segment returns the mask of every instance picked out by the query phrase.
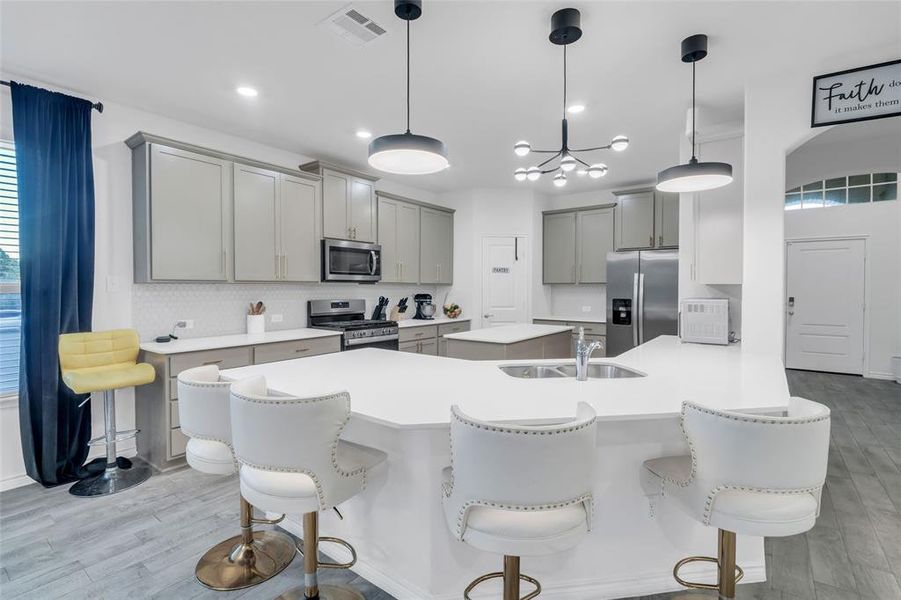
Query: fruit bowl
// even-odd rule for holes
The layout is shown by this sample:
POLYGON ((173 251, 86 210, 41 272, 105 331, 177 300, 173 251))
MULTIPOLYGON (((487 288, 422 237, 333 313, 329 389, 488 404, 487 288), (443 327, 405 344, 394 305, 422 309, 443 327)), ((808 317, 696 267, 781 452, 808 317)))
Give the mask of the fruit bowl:
POLYGON ((451 319, 458 318, 462 313, 462 308, 458 304, 452 303, 443 306, 443 311, 445 316, 451 319))

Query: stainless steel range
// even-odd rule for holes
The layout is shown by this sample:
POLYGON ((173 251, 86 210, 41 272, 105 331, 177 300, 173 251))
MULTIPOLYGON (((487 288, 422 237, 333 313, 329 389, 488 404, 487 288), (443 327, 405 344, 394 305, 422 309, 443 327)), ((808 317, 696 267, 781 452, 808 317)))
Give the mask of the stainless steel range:
POLYGON ((365 319, 365 301, 361 299, 352 300, 308 300, 308 327, 333 330, 342 332, 341 350, 349 350, 363 348, 377 348, 398 350, 398 327, 395 321, 365 319))

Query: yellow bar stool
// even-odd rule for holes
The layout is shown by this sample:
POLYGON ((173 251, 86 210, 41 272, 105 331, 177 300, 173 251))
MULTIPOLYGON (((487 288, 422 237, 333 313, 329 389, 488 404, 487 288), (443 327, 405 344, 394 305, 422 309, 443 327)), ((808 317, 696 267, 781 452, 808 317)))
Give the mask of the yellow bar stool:
POLYGON ((88 442, 90 446, 106 445, 107 462, 105 472, 80 481, 70 488, 70 493, 77 496, 100 496, 112 494, 136 486, 150 477, 152 472, 150 466, 136 458, 130 469, 120 469, 117 464, 117 443, 135 437, 138 429, 117 432, 115 417, 115 390, 152 383, 155 378, 155 370, 150 364, 136 362, 139 350, 139 338, 135 330, 121 329, 106 331, 64 334, 59 336, 59 356, 63 382, 77 394, 103 392, 105 409, 105 434, 88 442))

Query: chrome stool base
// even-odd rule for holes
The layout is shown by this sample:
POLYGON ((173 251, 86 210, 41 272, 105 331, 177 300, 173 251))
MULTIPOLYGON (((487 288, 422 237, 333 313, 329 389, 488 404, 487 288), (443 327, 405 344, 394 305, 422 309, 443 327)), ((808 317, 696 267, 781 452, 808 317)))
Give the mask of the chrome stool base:
POLYGON ((122 469, 117 466, 108 467, 103 473, 77 482, 69 488, 69 493, 76 496, 85 497, 101 496, 114 494, 138 485, 147 480, 152 474, 152 468, 138 458, 134 458, 132 467, 128 469, 122 469))
POLYGON ((701 556, 687 557, 677 562, 673 570, 673 575, 676 581, 682 586, 695 589, 713 590, 718 592, 720 598, 726 598, 730 599, 735 597, 735 586, 743 577, 744 573, 742 568, 735 564, 736 546, 736 533, 720 529, 718 533, 718 558, 701 556), (716 584, 712 584, 693 582, 682 579, 679 574, 680 569, 685 565, 694 562, 709 562, 717 564, 718 570, 718 580, 716 584))
POLYGON ((312 597, 305 595, 305 589, 302 585, 289 590, 280 595, 276 600, 365 600, 365 597, 358 591, 348 586, 338 585, 322 585, 318 587, 318 595, 312 597))
POLYGON ((530 600, 537 597, 542 591, 540 581, 520 573, 520 556, 504 556, 504 571, 491 573, 480 576, 471 582, 464 591, 463 598, 467 600, 471 600, 469 594, 479 585, 486 581, 499 578, 503 579, 503 600, 530 600), (524 581, 533 585, 536 589, 524 596, 520 597, 520 581, 524 581))
POLYGON ((284 570, 293 561, 296 551, 292 538, 278 532, 262 531, 253 533, 253 542, 249 545, 242 542, 243 535, 234 536, 218 544, 205 553, 195 568, 195 575, 198 581, 207 588, 219 591, 243 589, 266 581, 284 570))

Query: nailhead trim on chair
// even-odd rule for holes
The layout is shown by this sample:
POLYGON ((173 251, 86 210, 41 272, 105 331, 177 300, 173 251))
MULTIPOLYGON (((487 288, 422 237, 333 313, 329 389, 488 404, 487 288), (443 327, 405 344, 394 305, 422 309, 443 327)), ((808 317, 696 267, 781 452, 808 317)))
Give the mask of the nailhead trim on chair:
MULTIPOLYGON (((722 418, 743 422, 785 425, 799 425, 815 423, 830 419, 830 413, 813 417, 798 418, 782 417, 777 418, 771 417, 744 416, 739 414, 717 411, 689 401, 683 401, 680 425, 683 434, 689 446, 691 457, 691 472, 689 478, 684 482, 665 477, 660 479, 681 487, 686 487, 692 482, 695 476, 697 465, 697 460, 695 448, 691 438, 685 430, 685 414, 688 409, 722 418)), ((789 489, 785 490, 744 486, 721 485, 712 489, 706 499, 703 519, 703 523, 709 526, 715 498, 717 494, 723 491, 743 491, 777 495, 800 495, 805 493, 816 494, 822 489, 823 485, 807 488, 789 489)))
MULTIPOLYGON (((589 493, 574 499, 559 503, 538 505, 517 505, 494 502, 489 500, 474 500, 466 502, 459 511, 455 530, 455 536, 457 540, 463 541, 465 516, 471 506, 480 506, 524 512, 541 511, 563 508, 582 503, 586 509, 587 530, 591 531, 591 516, 594 510, 593 494, 589 493)), ((487 425, 467 419, 452 409, 451 414, 452 418, 465 425, 493 432, 532 435, 549 435, 574 432, 596 425, 597 416, 577 426, 567 426, 556 429, 538 431, 523 429, 487 425)), ((449 497, 453 490, 453 435, 449 431, 451 458, 451 481, 443 485, 445 497, 449 497)))
MULTIPOLYGON (((182 425, 181 430, 183 434, 190 438, 208 441, 212 441, 225 444, 230 450, 236 466, 238 462, 231 441, 224 440, 216 437, 197 434, 186 429, 182 425)), ((178 376, 178 383, 191 387, 206 388, 227 388, 231 386, 230 382, 202 382, 187 381, 178 376)))
MULTIPOLYGON (((265 397, 255 396, 245 396, 232 391, 233 395, 243 401, 260 404, 311 404, 339 398, 343 399, 345 403, 345 417, 331 446, 331 462, 336 472, 341 476, 347 478, 362 475, 361 491, 366 489, 367 479, 366 469, 362 466, 352 471, 346 471, 340 467, 337 461, 337 450, 340 440, 340 436, 350 419, 350 395, 346 392, 341 392, 329 395, 309 398, 299 398, 288 396, 265 397)), ((308 470, 258 465, 237 457, 239 462, 252 468, 269 471, 298 473, 306 475, 313 480, 317 490, 317 495, 319 500, 320 510, 326 510, 332 507, 326 501, 320 480, 316 474, 308 470)))

